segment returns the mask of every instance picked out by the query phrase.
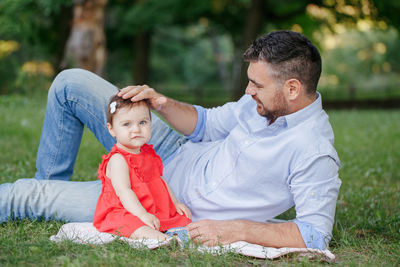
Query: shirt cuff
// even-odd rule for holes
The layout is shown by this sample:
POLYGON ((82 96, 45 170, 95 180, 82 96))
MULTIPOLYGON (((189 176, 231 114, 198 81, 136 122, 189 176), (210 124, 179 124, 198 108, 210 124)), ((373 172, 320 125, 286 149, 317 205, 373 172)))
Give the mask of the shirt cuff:
POLYGON ((206 109, 200 106, 196 105, 194 105, 198 115, 198 118, 197 123, 195 129, 191 135, 187 136, 185 134, 185 138, 193 142, 197 142, 201 141, 204 135, 205 129, 206 113, 206 109))
POLYGON ((298 226, 304 242, 307 248, 321 249, 322 250, 326 249, 328 245, 330 239, 328 236, 324 236, 323 234, 316 230, 314 228, 312 225, 307 223, 301 222, 296 219, 293 222, 298 226))

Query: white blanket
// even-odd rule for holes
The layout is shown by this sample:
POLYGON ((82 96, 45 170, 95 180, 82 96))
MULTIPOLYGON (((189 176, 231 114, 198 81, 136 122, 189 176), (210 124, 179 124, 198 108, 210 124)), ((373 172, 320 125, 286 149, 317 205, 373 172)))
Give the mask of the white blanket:
MULTIPOLYGON (((64 240, 70 240, 76 243, 85 244, 105 244, 113 241, 116 239, 127 242, 131 247, 135 248, 146 247, 150 249, 154 249, 158 247, 169 245, 174 238, 161 242, 157 240, 145 239, 147 240, 135 240, 106 233, 99 232, 91 223, 68 223, 63 225, 57 234, 50 237, 50 240, 56 242, 60 242, 64 240)), ((296 254, 301 257, 305 256, 311 258, 318 258, 325 261, 331 262, 335 261, 335 256, 328 250, 311 249, 301 248, 280 248, 280 249, 251 244, 243 241, 239 241, 228 245, 212 247, 202 246, 196 246, 199 251, 220 254, 218 253, 232 252, 252 257, 274 259, 289 254, 296 254)))

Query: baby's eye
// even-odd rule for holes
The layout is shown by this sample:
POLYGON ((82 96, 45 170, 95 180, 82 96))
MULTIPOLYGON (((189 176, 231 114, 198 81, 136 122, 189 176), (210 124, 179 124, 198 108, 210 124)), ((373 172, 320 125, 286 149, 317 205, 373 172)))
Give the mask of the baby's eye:
POLYGON ((130 124, 131 123, 127 122, 123 124, 123 126, 127 126, 126 127, 130 125, 130 124))
POLYGON ((147 121, 143 120, 142 122, 141 120, 139 124, 142 125, 146 125, 147 123, 147 121))

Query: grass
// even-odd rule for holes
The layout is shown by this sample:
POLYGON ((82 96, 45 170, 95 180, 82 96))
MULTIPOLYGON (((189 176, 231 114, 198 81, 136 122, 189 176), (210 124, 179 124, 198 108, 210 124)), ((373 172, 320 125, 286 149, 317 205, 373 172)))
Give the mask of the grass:
MULTIPOLYGON (((342 163, 340 174, 343 183, 338 201, 335 225, 330 249, 337 257, 337 266, 399 266, 400 262, 400 142, 400 110, 388 111, 364 111, 328 111, 335 133, 337 150, 342 163)), ((216 256, 186 250, 182 251, 175 247, 158 249, 154 251, 143 249, 132 249, 126 244, 115 242, 102 246, 81 245, 65 242, 58 244, 49 241, 49 236, 55 234, 63 223, 59 222, 43 222, 16 221, 0 224, 0 266, 32 265, 47 266, 57 265, 66 266, 124 266, 128 265, 143 266, 267 266, 271 265, 282 266, 318 266, 327 264, 305 259, 285 258, 273 261, 256 259, 228 253, 220 256, 216 256)), ((45 96, 37 95, 32 97, 12 96, 0 96, 0 120, 2 124, 0 131, 0 183, 11 182, 24 177, 34 177, 36 151, 39 141, 45 106, 45 96)), ((96 180, 96 173, 101 155, 105 152, 90 132, 85 131, 72 180, 96 180)), ((293 209, 284 214, 280 218, 292 218, 295 214, 293 209)))

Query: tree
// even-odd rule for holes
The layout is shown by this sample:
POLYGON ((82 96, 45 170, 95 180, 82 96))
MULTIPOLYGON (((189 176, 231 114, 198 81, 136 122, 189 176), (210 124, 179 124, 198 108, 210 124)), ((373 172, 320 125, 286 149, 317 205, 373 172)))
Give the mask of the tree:
POLYGON ((113 32, 113 42, 117 42, 122 46, 129 46, 133 54, 132 75, 135 83, 142 84, 149 82, 150 72, 150 62, 152 38, 155 27, 166 27, 179 24, 184 25, 197 21, 204 12, 207 1, 195 0, 191 1, 183 0, 138 0, 134 1, 118 0, 110 3, 110 15, 112 22, 109 26, 109 32, 113 32))
POLYGON ((70 67, 79 67, 93 72, 97 74, 102 75, 104 71, 104 67, 106 59, 106 47, 104 30, 105 8, 108 0, 74 0, 74 12, 71 32, 66 47, 62 65, 63 68, 70 67))

